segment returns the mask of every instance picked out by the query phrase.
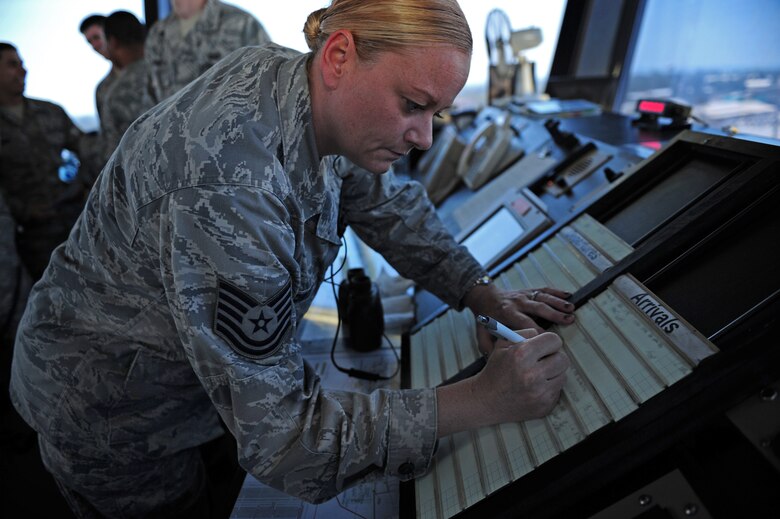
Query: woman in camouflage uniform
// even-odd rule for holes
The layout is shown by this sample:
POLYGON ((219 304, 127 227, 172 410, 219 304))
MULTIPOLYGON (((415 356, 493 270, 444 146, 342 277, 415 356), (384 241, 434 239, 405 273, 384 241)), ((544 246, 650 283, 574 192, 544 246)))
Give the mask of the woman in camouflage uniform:
POLYGON ((549 412, 558 396, 568 362, 557 335, 542 332, 518 349, 499 339, 482 374, 441 389, 377 390, 369 394, 324 389, 312 368, 303 359, 296 331, 338 250, 347 224, 397 269, 455 307, 489 314, 516 328, 536 327, 528 312, 559 323, 571 321, 569 306, 552 288, 533 300, 528 293, 505 293, 483 280, 485 270, 447 234, 418 182, 401 182, 387 169, 410 149, 431 146, 433 117, 450 105, 468 77, 472 35, 455 0, 335 0, 330 7, 311 14, 304 29, 312 53, 302 55, 274 45, 237 50, 174 96, 146 113, 131 126, 104 170, 66 247, 60 249, 35 290, 18 338, 11 389, 17 409, 39 433, 43 459, 75 505, 111 516, 148 516, 192 508, 205 478, 198 447, 222 434, 220 417, 236 440, 239 463, 248 473, 269 485, 312 502, 324 501, 364 479, 391 474, 407 480, 427 471, 438 437, 482 425, 537 416, 549 412))

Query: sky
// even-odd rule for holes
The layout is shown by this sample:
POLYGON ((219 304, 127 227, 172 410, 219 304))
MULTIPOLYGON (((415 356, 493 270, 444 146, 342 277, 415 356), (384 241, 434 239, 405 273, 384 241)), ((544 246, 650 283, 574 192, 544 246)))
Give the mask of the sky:
POLYGON ((632 70, 636 73, 676 70, 746 70, 768 68, 777 70, 780 66, 780 0, 652 0, 647 2, 644 25, 640 29, 632 70))
MULTIPOLYGON (((16 45, 28 71, 26 89, 26 96, 49 100, 60 104, 83 129, 91 130, 94 123, 94 88, 110 68, 107 61, 92 50, 78 31, 79 24, 84 17, 93 13, 107 14, 118 9, 130 11, 144 22, 143 0, 0 0, 0 41, 7 41, 16 45)), ((538 81, 546 79, 556 44, 565 0, 461 0, 460 4, 472 29, 474 48, 471 72, 466 86, 486 85, 488 73, 488 59, 485 40, 485 25, 489 12, 495 8, 503 9, 507 14, 514 30, 523 29, 533 26, 542 29, 542 44, 524 52, 528 60, 535 61, 538 81)), ((309 13, 328 4, 328 0, 294 0, 285 2, 282 9, 278 0, 224 0, 253 13, 262 23, 274 42, 305 52, 307 48, 302 33, 303 24, 309 13)))

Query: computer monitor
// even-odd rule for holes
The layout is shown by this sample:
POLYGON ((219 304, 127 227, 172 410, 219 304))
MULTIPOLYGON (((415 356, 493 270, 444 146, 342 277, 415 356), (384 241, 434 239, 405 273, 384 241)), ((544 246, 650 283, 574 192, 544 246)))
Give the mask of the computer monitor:
POLYGON ((612 110, 616 99, 620 98, 625 76, 624 71, 630 64, 639 24, 645 4, 645 0, 584 0, 567 2, 556 48, 545 92, 553 97, 563 99, 585 99, 601 105, 605 109, 612 110))

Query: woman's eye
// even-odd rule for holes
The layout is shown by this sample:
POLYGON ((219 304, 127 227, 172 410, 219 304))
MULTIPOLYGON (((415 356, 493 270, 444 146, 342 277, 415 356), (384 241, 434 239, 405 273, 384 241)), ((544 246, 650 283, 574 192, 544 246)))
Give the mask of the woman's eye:
POLYGON ((423 106, 416 103, 412 101, 407 99, 406 101, 407 105, 407 108, 409 112, 413 112, 421 110, 425 109, 424 108, 423 106))
MULTIPOLYGON (((421 105, 410 100, 406 98, 407 109, 410 113, 418 111, 422 111, 426 110, 426 106, 421 105)), ((443 117, 442 113, 437 111, 433 115, 437 118, 442 119, 443 117)))

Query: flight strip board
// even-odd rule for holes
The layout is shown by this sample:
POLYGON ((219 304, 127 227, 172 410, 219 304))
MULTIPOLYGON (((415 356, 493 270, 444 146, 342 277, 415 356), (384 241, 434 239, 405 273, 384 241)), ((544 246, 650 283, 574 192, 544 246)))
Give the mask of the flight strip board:
MULTIPOLYGON (((701 360, 717 351, 713 345, 629 274, 615 278, 610 286, 577 309, 575 324, 550 328, 562 337, 565 349, 572 362, 559 403, 547 417, 518 423, 507 423, 442 438, 430 471, 415 481, 417 518, 446 519, 464 510, 581 441, 598 429, 633 412, 644 402, 687 375, 701 360)), ((632 251, 630 247, 589 215, 582 215, 502 273, 495 281, 506 289, 526 289, 551 286, 574 292, 632 251)), ((411 387, 434 387, 477 360, 474 317, 469 311, 457 312, 451 309, 410 337, 411 387)))

